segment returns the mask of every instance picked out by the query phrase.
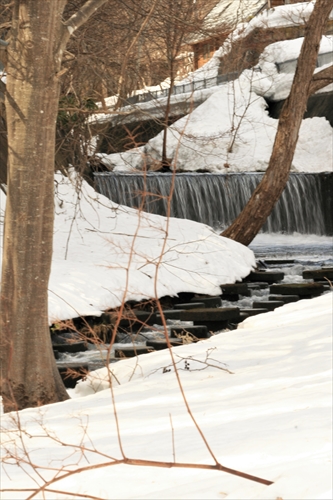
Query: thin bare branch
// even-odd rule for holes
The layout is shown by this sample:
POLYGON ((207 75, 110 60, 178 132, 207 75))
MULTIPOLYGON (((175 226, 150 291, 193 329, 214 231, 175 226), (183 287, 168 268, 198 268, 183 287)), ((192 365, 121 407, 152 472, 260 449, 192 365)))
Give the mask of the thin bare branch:
POLYGON ((109 0, 88 0, 81 8, 66 21, 63 24, 63 33, 61 38, 60 47, 60 51, 64 50, 71 35, 80 27, 104 4, 109 0))
POLYGON ((320 71, 314 74, 310 85, 309 94, 310 95, 314 94, 317 91, 333 82, 333 65, 332 65, 328 67, 327 67, 320 71))

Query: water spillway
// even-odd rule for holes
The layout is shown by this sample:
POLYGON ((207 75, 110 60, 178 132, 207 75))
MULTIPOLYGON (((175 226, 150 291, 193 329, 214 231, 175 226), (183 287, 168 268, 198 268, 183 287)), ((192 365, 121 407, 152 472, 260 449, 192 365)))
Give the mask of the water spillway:
MULTIPOLYGON (((139 173, 131 174, 107 172, 94 173, 97 190, 114 202, 161 215, 167 215, 169 210, 170 216, 198 221, 207 224, 216 229, 221 230, 228 227, 244 207, 262 178, 263 173, 233 173, 229 174, 209 173, 178 173, 174 175, 170 173, 139 173)), ((325 235, 333 235, 332 213, 333 209, 333 173, 312 174, 306 173, 291 173, 286 188, 264 226, 262 231, 272 233, 277 232, 325 235)))

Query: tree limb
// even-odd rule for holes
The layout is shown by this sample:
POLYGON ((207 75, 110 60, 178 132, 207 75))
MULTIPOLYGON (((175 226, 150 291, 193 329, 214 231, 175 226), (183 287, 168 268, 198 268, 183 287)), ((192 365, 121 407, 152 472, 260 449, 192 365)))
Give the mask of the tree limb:
POLYGON ((270 214, 283 191, 287 183, 298 138, 299 131, 306 107, 314 75, 320 42, 332 9, 332 0, 317 0, 305 30, 305 35, 297 65, 293 82, 289 96, 286 100, 281 112, 274 144, 268 167, 260 183, 253 193, 249 201, 241 213, 230 226, 221 235, 233 239, 245 245, 249 245, 261 228, 270 214))
POLYGON ((5 40, 0 39, 0 60, 4 66, 6 66, 7 60, 7 50, 8 42, 4 41, 5 40))
POLYGON ((4 102, 5 98, 6 86, 4 82, 0 80, 0 103, 4 102))
POLYGON ((311 95, 320 89, 328 85, 333 82, 333 65, 330 65, 330 66, 314 74, 310 85, 309 91, 309 95, 311 95))
POLYGON ((63 31, 60 43, 59 50, 62 52, 65 48, 69 39, 73 32, 79 28, 104 4, 109 0, 88 0, 81 8, 66 21, 63 24, 63 31))

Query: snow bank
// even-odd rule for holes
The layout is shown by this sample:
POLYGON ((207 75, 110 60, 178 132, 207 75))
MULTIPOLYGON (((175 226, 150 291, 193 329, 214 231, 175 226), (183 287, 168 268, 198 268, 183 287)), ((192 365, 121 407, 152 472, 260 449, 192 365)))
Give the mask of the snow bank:
MULTIPOLYGON (((332 499, 332 448, 331 437, 332 373, 331 355, 332 341, 332 292, 320 297, 286 305, 270 313, 250 318, 237 331, 220 333, 208 340, 173 349, 186 396, 193 413, 216 457, 223 465, 272 481, 273 485, 267 486, 224 473, 197 469, 169 469, 118 465, 92 469, 56 482, 50 488, 107 499, 208 499, 249 500, 253 499, 328 500, 332 499), (186 359, 190 370, 184 369, 186 359), (204 363, 209 354, 209 366, 204 363)), ((214 463, 187 413, 181 397, 168 351, 159 351, 109 365, 120 384, 113 378, 113 386, 122 443, 126 457, 173 462, 172 430, 174 434, 174 450, 178 462, 214 463)), ((65 466, 65 470, 113 461, 111 457, 121 458, 110 392, 103 369, 91 374, 88 380, 78 384, 75 399, 37 409, 29 409, 19 413, 21 428, 30 434, 22 438, 34 464, 54 468, 43 473, 47 480, 59 474, 55 469, 65 466), (46 428, 51 435, 56 435, 65 445, 45 436, 46 428), (81 446, 87 446, 91 450, 81 454, 81 446), (93 453, 93 447, 104 455, 93 453)), ((35 488, 34 478, 41 485, 40 479, 28 464, 21 468, 13 461, 2 474, 2 488, 35 488)), ((14 419, 5 414, 2 419, 3 434, 2 447, 22 449, 14 419)), ((8 500, 26 498, 29 493, 6 492, 2 498, 8 500)), ((64 498, 61 494, 44 492, 45 498, 52 500, 64 498)))
MULTIPOLYGON (((168 295, 174 296, 183 291, 215 295, 220 293, 220 284, 236 282, 246 276, 255 266, 254 254, 247 247, 217 235, 210 227, 192 221, 180 219, 169 219, 117 205, 96 192, 85 182, 77 186, 75 177, 71 181, 57 173, 55 177, 56 188, 53 257, 49 288, 49 323, 87 315, 99 315, 106 309, 119 306, 123 301, 148 299, 168 295)), ((5 196, 0 189, 0 233, 1 239, 0 260, 2 260, 2 244, 3 216, 5 208, 5 196)))
MULTIPOLYGON (((255 265, 254 253, 246 247, 216 234, 207 226, 189 220, 171 219, 136 211, 127 207, 117 205, 97 193, 85 182, 76 188, 74 177, 71 181, 58 174, 55 178, 56 184, 54 242, 52 268, 49 286, 49 313, 50 323, 83 315, 100 315, 105 309, 119 306, 123 300, 139 300, 169 295, 173 296, 185 291, 212 295, 220 293, 220 284, 234 282, 246 276, 255 265)), ((3 211, 5 197, 2 192, 1 197, 3 211)))
MULTIPOLYGON (((285 99, 289 94, 293 78, 293 71, 279 73, 276 64, 297 59, 303 42, 303 38, 270 44, 264 51, 254 71, 246 70, 236 81, 205 90, 207 100, 200 105, 190 114, 179 120, 169 128, 167 143, 167 157, 172 158, 177 169, 189 171, 204 170, 212 172, 266 171, 274 142, 278 121, 268 116, 267 105, 263 97, 275 100, 285 99)), ((227 39, 221 48, 216 51, 208 63, 191 74, 180 83, 187 83, 217 76, 221 57, 228 54, 233 43, 257 28, 299 25, 307 21, 313 9, 313 2, 282 6, 264 11, 247 23, 239 25, 227 39)), ((292 166, 293 172, 319 172, 332 170, 333 148, 333 129, 325 118, 315 118, 303 120, 292 166)), ((100 155, 104 164, 115 171, 125 171, 140 170, 161 159, 163 137, 162 132, 142 147, 123 153, 108 155, 100 155)), ((330 54, 333 49, 333 36, 323 36, 318 54, 330 54)), ((154 112, 152 107, 159 111, 165 100, 160 99, 158 108, 154 102, 144 103, 138 106, 145 112, 154 112)), ((171 98, 185 101, 189 99, 189 94, 180 94, 171 98)), ((192 96, 194 103, 200 93, 200 98, 204 97, 203 91, 197 91, 192 96)), ((331 91, 333 84, 320 91, 331 91)))
MULTIPOLYGON (((204 169, 211 172, 223 172, 266 171, 274 142, 278 121, 268 116, 266 101, 251 89, 260 83, 260 93, 267 93, 274 84, 271 79, 253 77, 253 72, 246 69, 237 81, 216 88, 216 92, 190 114, 174 123, 168 130, 167 147, 167 157, 172 158, 178 170, 194 171, 204 169), (262 89, 265 84, 265 92, 262 89)), ((332 170, 333 146, 333 129, 325 118, 315 118, 303 120, 292 165, 292 172, 316 172, 332 170)), ((114 171, 130 171, 134 169, 142 169, 147 165, 161 159, 163 135, 161 132, 138 151, 134 150, 123 153, 108 155, 107 161, 115 166, 114 171)))
MULTIPOLYGON (((304 37, 293 40, 283 41, 274 43, 266 47, 259 59, 258 65, 256 69, 261 71, 253 73, 251 85, 252 90, 257 94, 268 98, 275 101, 279 101, 287 98, 289 94, 293 79, 296 66, 296 61, 299 56, 304 37), (277 65, 291 60, 290 68, 283 68, 279 74, 277 65)), ((326 64, 320 64, 320 67, 316 68, 315 73, 323 69, 333 63, 333 36, 323 36, 321 42, 319 52, 319 58, 325 54, 327 61, 331 61, 326 64)), ((333 90, 333 84, 329 84, 318 92, 327 92, 333 90)))

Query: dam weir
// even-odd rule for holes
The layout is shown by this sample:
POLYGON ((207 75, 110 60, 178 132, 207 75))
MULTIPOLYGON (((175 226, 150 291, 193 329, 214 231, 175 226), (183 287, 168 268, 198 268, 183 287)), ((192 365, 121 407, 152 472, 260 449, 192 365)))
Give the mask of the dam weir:
MULTIPOLYGON (((147 212, 163 215, 167 214, 170 193, 173 185, 173 193, 171 199, 170 216, 192 220, 207 224, 217 230, 221 230, 229 226, 241 211, 262 178, 263 173, 232 173, 228 174, 212 173, 178 173, 174 175, 170 173, 124 173, 100 172, 94 174, 96 190, 116 203, 135 208, 141 208, 147 212)), ((286 188, 261 231, 268 233, 283 232, 289 234, 296 232, 302 234, 333 235, 332 215, 333 211, 333 173, 325 172, 323 173, 291 173, 286 188)))

